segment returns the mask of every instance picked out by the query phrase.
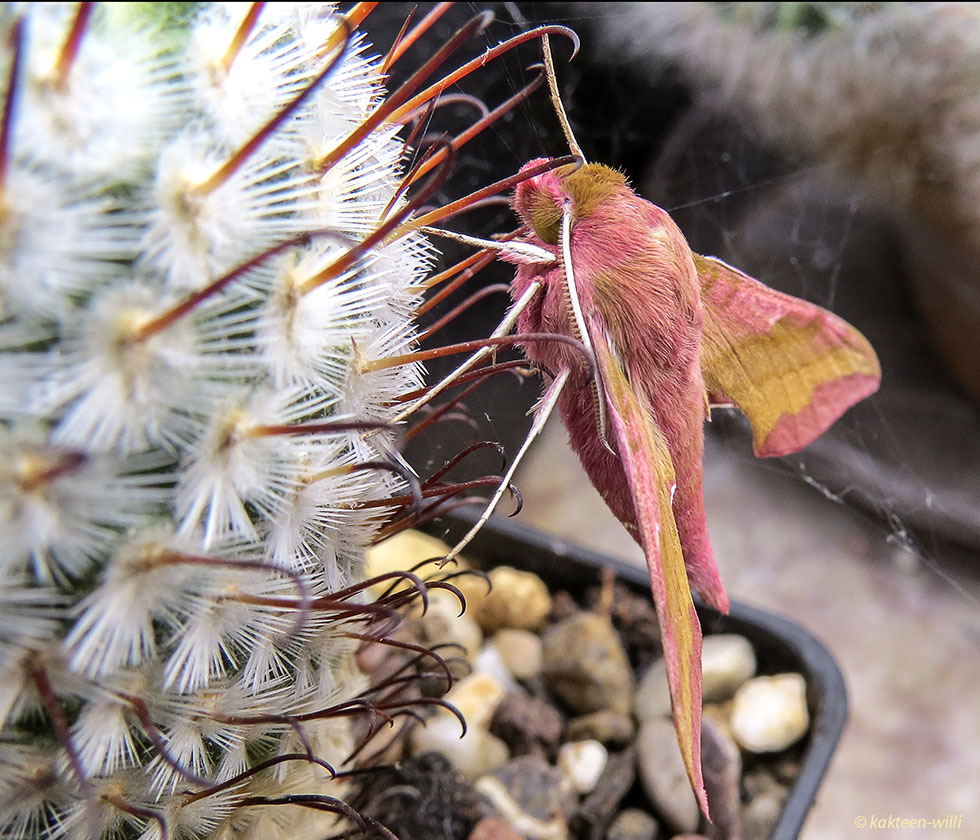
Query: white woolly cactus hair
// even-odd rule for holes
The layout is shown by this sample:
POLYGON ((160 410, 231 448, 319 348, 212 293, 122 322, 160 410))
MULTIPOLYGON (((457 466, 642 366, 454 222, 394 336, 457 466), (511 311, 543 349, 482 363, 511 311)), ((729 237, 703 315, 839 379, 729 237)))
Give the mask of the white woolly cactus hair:
POLYGON ((325 172, 317 165, 382 101, 379 74, 363 43, 327 4, 269 4, 255 21, 248 6, 211 5, 175 14, 169 5, 39 5, 7 9, 0 177, 0 834, 10 838, 323 836, 340 789, 322 762, 342 762, 351 746, 341 721, 319 713, 356 698, 364 685, 353 666, 351 630, 362 549, 376 533, 380 508, 362 505, 404 492, 405 482, 376 465, 388 458, 391 432, 363 435, 365 423, 385 423, 396 397, 422 384, 415 364, 362 374, 360 359, 409 352, 428 249, 418 234, 402 235, 347 258, 350 249, 397 211, 402 147, 390 125, 373 130, 325 172))

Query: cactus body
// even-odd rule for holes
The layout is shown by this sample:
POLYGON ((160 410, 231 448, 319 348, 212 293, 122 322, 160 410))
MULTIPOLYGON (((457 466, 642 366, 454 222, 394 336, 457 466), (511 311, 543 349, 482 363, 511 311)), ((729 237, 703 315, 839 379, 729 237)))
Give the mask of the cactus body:
POLYGON ((334 277, 329 266, 379 225, 398 185, 402 146, 389 126, 375 130, 325 173, 315 163, 359 125, 384 95, 366 44, 355 34, 325 50, 338 21, 329 5, 269 4, 236 50, 244 10, 230 6, 106 5, 79 26, 79 6, 37 4, 19 21, 7 12, 5 156, 0 187, 0 812, 0 835, 13 838, 322 837, 333 815, 286 801, 291 795, 336 796, 342 789, 308 754, 338 764, 351 746, 345 721, 315 714, 356 697, 364 684, 353 664, 349 615, 325 606, 332 594, 360 579, 362 552, 376 531, 380 509, 359 505, 404 491, 400 479, 385 470, 351 468, 385 459, 391 435, 328 430, 331 420, 385 421, 394 397, 421 384, 415 365, 362 374, 361 359, 408 352, 413 342, 412 316, 429 256, 421 237, 401 237, 364 255, 334 277), (274 131, 262 131, 303 92, 307 96, 274 131), (72 27, 81 31, 71 55, 72 27))

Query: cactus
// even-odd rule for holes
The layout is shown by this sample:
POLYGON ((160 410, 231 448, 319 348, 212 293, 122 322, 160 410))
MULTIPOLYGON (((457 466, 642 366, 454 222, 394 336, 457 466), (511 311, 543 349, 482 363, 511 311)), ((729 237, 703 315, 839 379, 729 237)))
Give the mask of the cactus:
POLYGON ((375 127, 326 169, 321 163, 383 100, 379 71, 363 39, 327 5, 269 5, 259 14, 225 5, 38 5, 4 12, 6 86, 0 150, 0 528, 0 834, 9 838, 323 837, 344 807, 327 762, 342 762, 353 745, 346 723, 365 687, 352 657, 370 611, 361 602, 362 554, 387 512, 382 503, 407 487, 390 461, 392 404, 422 383, 418 364, 371 368, 362 362, 408 352, 429 251, 418 233, 363 241, 406 202, 397 197, 403 148, 393 125, 375 127))

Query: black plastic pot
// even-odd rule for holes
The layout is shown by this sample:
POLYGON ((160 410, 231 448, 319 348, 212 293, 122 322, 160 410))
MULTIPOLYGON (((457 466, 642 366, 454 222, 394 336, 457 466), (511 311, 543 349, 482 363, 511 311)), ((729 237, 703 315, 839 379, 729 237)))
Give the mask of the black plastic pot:
MULTIPOLYGON (((847 693, 841 672, 828 650, 807 631, 785 618, 739 603, 733 603, 727 616, 699 604, 698 609, 704 633, 737 633, 747 638, 756 650, 760 671, 774 673, 794 670, 806 679, 811 726, 803 750, 799 776, 789 792, 780 815, 769 836, 769 840, 791 840, 798 837, 847 720, 847 693)), ((574 545, 516 522, 493 517, 463 553, 486 568, 505 564, 537 573, 552 589, 565 589, 575 597, 599 583, 600 569, 611 569, 619 581, 641 592, 648 592, 649 583, 644 570, 574 545)), ((428 529, 452 544, 468 530, 476 516, 462 511, 428 529)))

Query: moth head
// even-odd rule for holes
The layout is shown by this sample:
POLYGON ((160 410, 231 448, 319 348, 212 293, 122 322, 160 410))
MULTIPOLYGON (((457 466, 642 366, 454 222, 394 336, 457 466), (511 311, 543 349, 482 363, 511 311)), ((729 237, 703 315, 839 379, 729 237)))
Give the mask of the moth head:
MULTIPOLYGON (((543 243, 558 246, 562 215, 569 208, 575 221, 592 216, 603 203, 613 199, 627 184, 626 178, 622 173, 601 164, 585 164, 578 166, 574 164, 557 168, 533 177, 516 186, 513 205, 520 218, 543 243)), ((543 158, 530 161, 521 171, 549 162, 543 158)))

